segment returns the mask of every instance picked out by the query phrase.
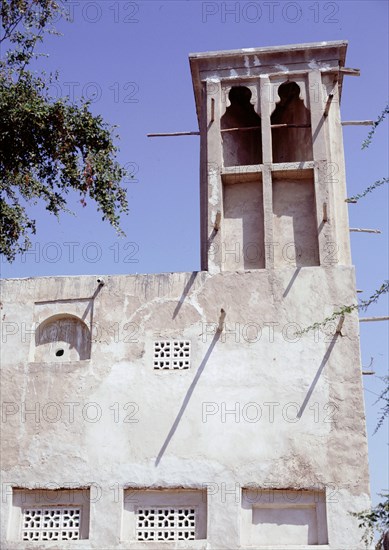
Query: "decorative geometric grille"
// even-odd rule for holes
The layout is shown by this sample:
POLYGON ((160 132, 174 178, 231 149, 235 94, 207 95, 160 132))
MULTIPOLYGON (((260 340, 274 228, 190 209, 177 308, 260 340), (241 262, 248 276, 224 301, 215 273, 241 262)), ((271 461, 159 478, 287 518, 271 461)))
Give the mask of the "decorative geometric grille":
POLYGON ((190 357, 191 345, 190 341, 176 340, 168 340, 164 341, 154 341, 154 369, 164 370, 183 369, 188 369, 190 366, 190 357))
POLYGON ((196 512, 194 508, 190 508, 182 507, 178 508, 166 507, 152 507, 148 508, 138 508, 136 511, 136 541, 172 541, 195 540, 196 512))
POLYGON ((27 508, 23 509, 22 530, 22 541, 55 541, 80 540, 81 514, 81 508, 69 507, 47 507, 45 508, 27 508))

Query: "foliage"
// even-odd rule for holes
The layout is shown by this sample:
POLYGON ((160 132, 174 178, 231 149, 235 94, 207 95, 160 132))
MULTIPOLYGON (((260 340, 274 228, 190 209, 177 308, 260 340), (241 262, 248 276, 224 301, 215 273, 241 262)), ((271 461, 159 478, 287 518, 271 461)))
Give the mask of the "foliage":
MULTIPOLYGON (((367 300, 362 300, 360 304, 346 305, 342 306, 322 321, 314 323, 299 332, 300 335, 324 326, 328 323, 337 319, 339 319, 346 314, 349 314, 356 310, 360 310, 364 311, 373 303, 377 302, 380 295, 389 292, 389 281, 384 281, 380 288, 374 292, 372 296, 367 300)), ((389 182, 389 177, 385 177, 376 181, 365 189, 363 192, 347 199, 346 202, 351 203, 355 203, 360 199, 364 197, 382 185, 389 182)), ((375 123, 373 128, 369 133, 367 137, 362 144, 362 149, 369 147, 371 143, 376 130, 377 126, 383 122, 387 114, 389 114, 389 106, 387 105, 375 123)), ((384 418, 389 413, 388 409, 384 409, 384 416, 380 421, 378 428, 382 423, 384 418)), ((389 390, 388 387, 383 393, 384 397, 389 390)))
POLYGON ((5 60, 1 62, 1 69, 8 71, 14 69, 20 74, 35 56, 35 48, 38 43, 43 41, 44 33, 55 33, 52 23, 61 12, 60 4, 55 0, 2 0, 0 6, 1 26, 2 34, 0 38, 0 44, 8 44, 9 48, 6 53, 5 60))
POLYGON ((374 292, 372 296, 366 300, 361 300, 360 304, 345 305, 340 307, 336 310, 329 316, 322 321, 314 323, 301 331, 299 331, 299 334, 303 334, 308 332, 319 328, 324 326, 328 323, 337 319, 338 319, 346 314, 349 314, 356 310, 366 311, 366 310, 371 304, 376 303, 381 295, 389 292, 389 280, 385 280, 379 289, 374 292))
MULTIPOLYGON (((378 118, 374 123, 372 130, 368 134, 367 138, 363 141, 361 149, 369 148, 377 128, 384 120, 387 114, 389 114, 389 105, 386 106, 378 118)), ((377 188, 384 184, 389 182, 389 177, 384 177, 383 179, 377 180, 369 186, 361 193, 347 199, 346 198, 346 202, 352 203, 356 203, 360 198, 362 198, 377 188)))
POLYGON ((373 191, 373 190, 382 185, 389 182, 389 178, 388 177, 384 177, 383 179, 377 180, 372 184, 365 189, 362 193, 355 195, 347 199, 346 198, 346 202, 352 203, 356 203, 357 201, 373 191))
POLYGON ((381 494, 379 495, 385 499, 370 510, 366 510, 358 513, 352 513, 353 516, 358 518, 359 522, 359 528, 364 529, 364 532, 362 536, 362 540, 368 549, 373 541, 375 530, 380 536, 375 546, 375 550, 381 550, 386 532, 389 528, 389 494, 381 494))
MULTIPOLYGON (((364 530, 361 540, 365 543, 367 549, 370 547, 377 533, 379 538, 375 546, 375 550, 389 549, 389 494, 379 494, 385 499, 372 509, 350 514, 359 519, 359 528, 364 530)), ((319 328, 356 310, 360 310, 364 311, 372 304, 377 302, 381 295, 389 292, 389 281, 385 281, 378 290, 376 290, 370 298, 354 304, 341 306, 321 322, 315 322, 298 333, 303 334, 319 328)), ((382 426, 385 418, 389 417, 389 375, 382 378, 385 384, 385 388, 379 396, 376 402, 384 401, 384 405, 381 409, 381 414, 374 433, 382 426)), ((385 177, 369 186, 365 191, 346 200, 346 202, 356 202, 363 197, 385 183, 388 183, 389 179, 385 177)), ((389 112, 388 105, 375 123, 373 128, 369 133, 367 138, 362 145, 362 149, 366 148, 370 145, 377 126, 381 123, 389 112)))
POLYGON ((368 147, 371 143, 377 127, 380 123, 382 123, 385 118, 388 113, 389 115, 389 105, 386 105, 386 106, 379 117, 378 118, 374 123, 372 130, 369 132, 367 137, 363 142, 361 148, 364 149, 368 147))
POLYGON ((44 74, 36 75, 26 68, 36 55, 35 48, 47 32, 55 32, 50 25, 60 13, 60 7, 55 0, 1 0, 2 33, 0 43, 8 46, 5 58, 0 64, 0 181, 1 200, 0 211, 2 219, 0 242, 0 251, 9 261, 13 261, 17 253, 27 250, 31 244, 29 236, 36 232, 36 221, 28 216, 27 207, 42 201, 49 212, 57 216, 67 210, 67 196, 71 190, 80 193, 82 206, 86 206, 86 196, 94 201, 104 220, 108 220, 117 231, 122 234, 119 225, 120 214, 128 210, 125 189, 120 185, 126 171, 115 160, 117 149, 114 144, 113 128, 103 121, 102 117, 93 115, 89 109, 89 102, 83 100, 80 105, 71 104, 68 98, 53 101, 49 95, 49 85, 53 77, 46 79, 44 74))
MULTIPOLYGON (((359 519, 359 528, 364 529, 362 540, 368 549, 373 541, 375 534, 379 534, 379 538, 376 543, 375 550, 388 550, 389 546, 389 494, 379 494, 384 500, 371 509, 351 514, 359 519)), ((386 386, 375 403, 383 400, 384 404, 381 410, 381 414, 374 432, 374 435, 383 424, 384 420, 389 416, 389 375, 382 378, 386 386)), ((374 124, 373 128, 369 133, 366 139, 362 144, 362 149, 366 148, 370 145, 376 129, 379 124, 382 123, 386 115, 389 114, 389 106, 387 106, 374 124)), ((388 182, 388 178, 384 178, 375 182, 362 193, 348 200, 348 202, 355 202, 369 193, 381 185, 388 182)), ((376 302, 380 295, 389 291, 389 284, 386 280, 377 292, 368 300, 365 303, 364 308, 366 309, 370 303, 376 302)))
POLYGON ((381 378, 385 385, 383 390, 376 401, 375 404, 381 401, 384 401, 384 404, 381 409, 379 418, 374 433, 375 434, 379 429, 382 425, 386 417, 389 417, 389 376, 385 376, 381 378))

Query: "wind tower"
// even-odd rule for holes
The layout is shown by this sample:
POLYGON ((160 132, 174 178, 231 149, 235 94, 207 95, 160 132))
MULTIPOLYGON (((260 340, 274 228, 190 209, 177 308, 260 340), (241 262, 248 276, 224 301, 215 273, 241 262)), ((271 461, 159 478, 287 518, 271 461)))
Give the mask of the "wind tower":
POLYGON ((343 41, 192 54, 190 60, 201 140, 201 254, 202 268, 211 272, 254 269, 275 269, 292 265, 299 267, 324 267, 350 264, 350 252, 347 207, 344 201, 346 195, 341 123, 339 105, 344 74, 354 73, 344 67, 347 43, 343 41))
MULTIPOLYGON (((359 76, 359 70, 345 67, 347 41, 336 41, 191 54, 190 61, 201 143, 200 156, 201 267, 211 274, 225 276, 233 272, 241 279, 237 286, 252 288, 245 295, 247 309, 238 328, 228 311, 239 298, 239 288, 220 282, 220 297, 225 291, 226 320, 222 337, 226 343, 234 330, 240 332, 232 357, 238 373, 247 358, 234 356, 250 326, 260 323, 261 333, 252 332, 253 341, 261 337, 262 348, 247 370, 247 384, 253 377, 263 386, 269 408, 268 423, 276 422, 270 410, 271 406, 296 410, 294 421, 282 412, 283 422, 269 431, 267 427, 257 434, 261 457, 268 452, 268 461, 257 458, 257 480, 251 479, 254 489, 242 489, 241 545, 270 548, 295 544, 327 544, 334 549, 359 548, 361 532, 350 525, 350 511, 363 509, 369 502, 368 463, 357 315, 344 321, 343 317, 303 335, 299 331, 325 319, 338 307, 356 301, 354 271, 351 263, 342 126, 340 104, 344 75, 359 76), (301 422, 299 435, 292 436, 284 424, 295 427, 301 422), (314 419, 307 417, 319 409, 331 413, 314 419), (284 448, 285 456, 277 458, 279 445, 284 448), (295 488, 315 491, 296 495, 295 488), (274 336, 277 330, 283 335, 280 343, 274 336), (262 372, 258 380, 253 371, 262 372)), ((261 402, 261 413, 266 410, 266 400, 261 402)))

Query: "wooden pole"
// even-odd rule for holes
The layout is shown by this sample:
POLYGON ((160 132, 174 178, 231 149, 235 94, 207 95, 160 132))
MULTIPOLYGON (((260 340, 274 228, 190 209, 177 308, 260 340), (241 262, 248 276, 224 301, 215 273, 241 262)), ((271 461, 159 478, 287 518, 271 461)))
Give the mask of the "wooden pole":
MULTIPOLYGON (((281 124, 274 124, 269 127, 273 128, 309 128, 312 126, 309 124, 290 124, 285 123, 281 124)), ((251 126, 249 127, 237 127, 231 128, 221 129, 221 132, 244 131, 252 130, 256 129, 260 129, 260 127, 258 126, 251 126)))
POLYGON ((345 318, 344 314, 343 316, 342 314, 341 316, 338 323, 336 331, 337 333, 341 333, 341 329, 342 329, 345 318))
POLYGON ((311 126, 311 124, 289 124, 285 123, 283 124, 275 124, 271 125, 271 128, 279 128, 283 127, 296 128, 310 128, 311 126))
POLYGON ((224 322, 226 315, 226 313, 224 309, 222 307, 220 314, 218 326, 217 332, 222 332, 224 327, 224 322))
POLYGON ((254 130, 254 129, 258 130, 261 128, 258 126, 251 126, 249 127, 239 127, 231 128, 221 129, 221 132, 226 132, 239 131, 243 131, 254 130))
POLYGON ((328 221, 328 214, 327 207, 327 203, 324 202, 323 205, 323 221, 326 222, 328 221))
POLYGON ((217 212, 215 221, 214 226, 215 231, 218 231, 220 228, 221 217, 221 213, 222 212, 218 211, 217 212))
POLYGON ((381 234, 381 231, 377 229, 371 229, 353 228, 349 228, 349 231, 352 232, 361 232, 368 233, 381 234))
POLYGON ((341 124, 343 126, 355 126, 359 125, 366 126, 370 126, 375 124, 374 121, 370 120, 351 120, 349 121, 342 121, 341 124))
POLYGON ((345 75, 352 76, 360 76, 360 69, 350 68, 346 68, 344 67, 339 69, 339 72, 345 75))
POLYGON ((359 318, 359 322, 372 322, 385 321, 389 320, 389 316, 383 316, 379 317, 371 317, 359 318))
POLYGON ((200 135, 200 132, 196 131, 192 131, 194 132, 184 132, 164 133, 151 133, 147 134, 147 137, 172 137, 181 136, 196 135, 200 135))

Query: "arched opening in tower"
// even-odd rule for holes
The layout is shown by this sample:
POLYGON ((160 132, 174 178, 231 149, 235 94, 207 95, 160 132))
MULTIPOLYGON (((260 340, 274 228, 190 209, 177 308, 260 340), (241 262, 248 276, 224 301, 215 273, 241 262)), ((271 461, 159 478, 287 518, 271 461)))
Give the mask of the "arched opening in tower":
POLYGON ((272 127, 272 151, 274 163, 308 161, 313 159, 310 110, 306 108, 302 99, 300 99, 300 88, 296 82, 291 82, 287 81, 279 86, 278 93, 280 100, 277 105, 271 116, 271 125, 276 127, 272 127))
POLYGON ((229 95, 230 105, 221 119, 221 127, 223 147, 224 166, 230 166, 253 165, 262 163, 261 117, 256 113, 251 101, 252 92, 246 86, 236 86, 231 88, 229 95))

